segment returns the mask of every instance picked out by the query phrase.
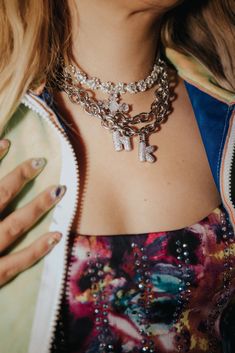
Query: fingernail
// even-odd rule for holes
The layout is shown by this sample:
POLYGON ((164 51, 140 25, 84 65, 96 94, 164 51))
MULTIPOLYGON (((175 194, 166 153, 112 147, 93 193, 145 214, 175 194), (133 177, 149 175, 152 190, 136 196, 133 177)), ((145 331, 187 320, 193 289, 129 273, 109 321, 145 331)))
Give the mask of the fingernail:
POLYGON ((50 237, 48 241, 48 245, 51 247, 55 246, 61 239, 62 237, 62 233, 55 233, 54 235, 50 237))
POLYGON ((56 187, 51 191, 51 195, 54 200, 59 199, 63 196, 66 190, 66 186, 64 185, 60 185, 56 187))
POLYGON ((1 150, 8 148, 9 145, 9 141, 5 139, 1 139, 3 140, 0 140, 0 149, 3 149, 1 150))
POLYGON ((33 168, 36 169, 40 169, 45 166, 46 162, 46 159, 44 158, 36 158, 32 160, 32 164, 31 162, 33 168))

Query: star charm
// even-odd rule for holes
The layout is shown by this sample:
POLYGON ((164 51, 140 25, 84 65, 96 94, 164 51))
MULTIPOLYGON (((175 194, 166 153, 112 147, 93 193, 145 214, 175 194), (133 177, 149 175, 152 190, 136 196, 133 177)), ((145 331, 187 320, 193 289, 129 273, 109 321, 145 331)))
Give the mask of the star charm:
POLYGON ((105 109, 110 110, 108 111, 112 114, 110 115, 114 115, 118 113, 127 113, 130 111, 130 107, 128 104, 124 103, 120 103, 120 95, 116 93, 112 93, 108 99, 103 102, 103 105, 105 109))

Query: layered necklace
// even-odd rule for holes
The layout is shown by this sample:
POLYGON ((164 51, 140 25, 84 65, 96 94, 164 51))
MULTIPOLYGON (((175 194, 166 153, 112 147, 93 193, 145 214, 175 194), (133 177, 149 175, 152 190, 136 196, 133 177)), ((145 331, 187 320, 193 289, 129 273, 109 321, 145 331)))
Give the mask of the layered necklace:
POLYGON ((152 163, 156 161, 154 153, 157 147, 149 144, 149 135, 160 130, 160 125, 166 118, 169 112, 170 102, 169 82, 166 62, 159 57, 155 61, 151 72, 147 77, 136 82, 125 83, 123 82, 114 83, 109 81, 104 83, 98 78, 90 76, 75 65, 71 64, 66 66, 61 59, 61 70, 57 75, 56 83, 58 88, 66 93, 70 101, 79 105, 90 115, 100 119, 102 126, 111 132, 115 151, 129 151, 133 150, 132 138, 138 138, 139 142, 138 147, 138 153, 139 161, 152 163), (133 116, 130 113, 133 107, 123 101, 123 95, 127 93, 134 94, 139 94, 148 90, 155 86, 154 98, 149 112, 142 112, 133 116), (96 99, 94 91, 101 91, 108 95, 107 99, 101 100, 96 99))

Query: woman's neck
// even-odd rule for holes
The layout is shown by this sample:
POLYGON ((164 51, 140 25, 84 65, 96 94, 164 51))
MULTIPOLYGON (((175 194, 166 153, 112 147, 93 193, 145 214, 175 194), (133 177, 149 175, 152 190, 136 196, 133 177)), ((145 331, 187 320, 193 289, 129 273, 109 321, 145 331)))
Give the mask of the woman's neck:
POLYGON ((104 81, 120 82, 121 81, 127 82, 134 81, 144 78, 148 75, 152 68, 156 54, 160 29, 160 22, 162 10, 144 8, 137 10, 131 9, 130 0, 126 1, 127 5, 123 7, 123 0, 121 7, 119 1, 103 0, 96 1, 86 0, 75 0, 71 7, 72 21, 72 30, 73 52, 74 58, 77 64, 86 72, 90 75, 98 77, 104 81))

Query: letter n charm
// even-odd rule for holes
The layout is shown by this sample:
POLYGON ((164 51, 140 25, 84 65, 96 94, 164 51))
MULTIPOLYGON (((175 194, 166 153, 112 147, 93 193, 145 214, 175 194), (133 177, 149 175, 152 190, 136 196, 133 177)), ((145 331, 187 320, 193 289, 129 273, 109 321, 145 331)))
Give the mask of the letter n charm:
POLYGON ((126 136, 122 136, 119 131, 114 131, 112 135, 113 136, 113 140, 115 151, 119 151, 123 150, 123 146, 125 151, 131 151, 132 149, 131 144, 130 137, 126 136))

